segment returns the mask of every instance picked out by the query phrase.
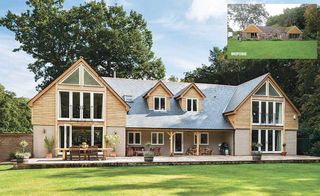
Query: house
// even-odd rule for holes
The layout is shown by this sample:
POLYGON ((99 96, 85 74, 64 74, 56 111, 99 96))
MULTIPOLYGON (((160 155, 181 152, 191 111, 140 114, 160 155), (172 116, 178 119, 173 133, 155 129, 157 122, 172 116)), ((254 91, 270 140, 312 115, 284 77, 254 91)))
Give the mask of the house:
POLYGON ((245 38, 263 40, 272 39, 293 40, 302 40, 302 36, 303 32, 296 26, 287 27, 273 26, 258 26, 253 24, 249 24, 242 32, 242 37, 245 38))
POLYGON ((229 145, 231 155, 250 155, 253 150, 257 150, 253 145, 257 143, 263 144, 258 149, 265 153, 278 154, 284 149, 282 144, 286 143, 286 151, 292 155, 296 154, 296 142, 299 112, 280 87, 272 78, 270 74, 266 74, 237 86, 209 84, 159 81, 101 77, 81 58, 48 86, 31 99, 28 103, 32 111, 33 136, 34 146, 33 152, 35 157, 44 157, 46 153, 44 145, 44 136, 55 138, 55 147, 60 149, 74 145, 78 145, 85 141, 90 145, 104 146, 104 134, 118 134, 121 139, 116 149, 118 156, 126 156, 128 147, 140 147, 150 141, 153 147, 160 147, 161 155, 166 156, 173 154, 185 154, 188 149, 196 147, 198 155, 200 148, 209 148, 213 150, 213 154, 219 154, 218 145, 224 142, 229 145))

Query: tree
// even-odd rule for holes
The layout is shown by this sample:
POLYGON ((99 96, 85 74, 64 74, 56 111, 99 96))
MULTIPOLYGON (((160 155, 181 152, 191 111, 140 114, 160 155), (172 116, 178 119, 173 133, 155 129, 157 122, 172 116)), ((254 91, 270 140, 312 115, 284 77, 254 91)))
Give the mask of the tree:
POLYGON ((23 50, 31 55, 36 61, 28 65, 28 69, 34 73, 36 81, 43 81, 37 87, 37 89, 42 89, 59 76, 77 59, 82 55, 98 74, 105 76, 111 76, 115 70, 119 77, 132 78, 162 79, 165 75, 165 68, 161 60, 155 56, 151 50, 152 46, 152 33, 147 29, 147 25, 141 14, 134 11, 127 13, 122 6, 107 6, 104 1, 99 2, 91 1, 83 5, 75 6, 68 10, 63 9, 63 0, 28 0, 27 3, 29 9, 19 15, 9 11, 6 16, 0 19, 0 25, 4 26, 15 33, 15 37, 22 45, 13 51, 23 50))
POLYGON ((168 79, 168 81, 175 82, 179 82, 179 78, 173 75, 171 75, 168 79))
POLYGON ((31 117, 31 112, 27 104, 28 99, 22 97, 18 98, 13 92, 7 91, 5 89, 0 83, 0 133, 5 132, 31 132, 32 130, 31 117))
POLYGON ((247 25, 252 24, 254 24, 258 25, 262 23, 266 20, 269 15, 265 8, 264 4, 228 4, 228 22, 232 21, 236 24, 238 24, 241 29, 244 29, 247 25))
POLYGON ((320 10, 319 12, 316 4, 312 4, 310 5, 306 5, 306 8, 304 13, 305 25, 305 29, 306 33, 308 33, 312 38, 316 38, 317 36, 317 34, 320 30, 320 10))

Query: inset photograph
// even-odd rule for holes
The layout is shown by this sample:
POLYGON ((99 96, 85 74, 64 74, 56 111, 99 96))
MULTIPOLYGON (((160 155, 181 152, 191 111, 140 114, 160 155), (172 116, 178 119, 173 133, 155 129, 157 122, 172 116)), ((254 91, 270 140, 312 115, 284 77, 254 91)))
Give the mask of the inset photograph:
POLYGON ((318 9, 316 4, 228 4, 228 42, 227 47, 228 55, 228 59, 317 59, 317 43, 316 38, 319 27, 317 23, 318 9))

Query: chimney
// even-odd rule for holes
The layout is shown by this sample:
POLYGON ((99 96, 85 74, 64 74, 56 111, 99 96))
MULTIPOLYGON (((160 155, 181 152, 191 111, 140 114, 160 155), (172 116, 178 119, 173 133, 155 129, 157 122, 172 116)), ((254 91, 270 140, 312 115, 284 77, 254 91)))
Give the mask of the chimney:
POLYGON ((113 76, 113 78, 116 78, 116 71, 114 71, 113 76))

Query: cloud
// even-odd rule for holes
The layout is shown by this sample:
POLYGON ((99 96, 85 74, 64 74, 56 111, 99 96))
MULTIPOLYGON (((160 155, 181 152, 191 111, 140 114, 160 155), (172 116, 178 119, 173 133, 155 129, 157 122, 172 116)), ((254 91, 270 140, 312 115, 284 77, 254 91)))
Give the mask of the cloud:
POLYGON ((271 16, 282 14, 284 9, 289 8, 299 7, 301 5, 299 4, 265 4, 266 9, 267 11, 270 15, 271 16))
POLYGON ((187 12, 186 17, 191 20, 195 20, 199 22, 204 22, 211 18, 225 16, 227 11, 227 1, 225 0, 192 0, 192 2, 191 6, 187 12))
POLYGON ((12 52, 13 49, 19 47, 19 42, 15 41, 13 37, 6 35, 0 34, 0 44, 1 42, 0 49, 0 83, 4 85, 7 90, 15 92, 18 96, 22 96, 30 98, 36 94, 35 88, 36 84, 34 81, 33 75, 27 68, 27 64, 33 62, 33 58, 29 55, 24 52, 12 52))

